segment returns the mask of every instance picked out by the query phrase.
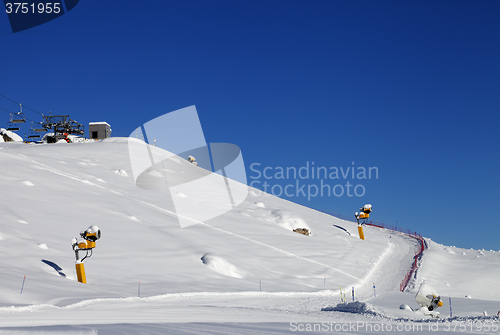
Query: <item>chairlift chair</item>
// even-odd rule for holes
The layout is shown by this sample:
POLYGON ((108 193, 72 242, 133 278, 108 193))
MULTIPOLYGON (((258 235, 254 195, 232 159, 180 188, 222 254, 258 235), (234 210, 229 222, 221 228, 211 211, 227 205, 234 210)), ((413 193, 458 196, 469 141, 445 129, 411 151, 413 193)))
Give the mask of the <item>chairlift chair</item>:
POLYGON ((40 134, 36 132, 30 130, 28 134, 28 138, 30 139, 39 138, 40 136, 40 134))
POLYGON ((36 131, 33 126, 33 122, 32 120, 32 125, 30 131, 29 129, 28 135, 27 137, 31 139, 35 138, 39 138, 40 136, 41 135, 37 132, 36 131))
POLYGON ((26 122, 24 121, 15 121, 17 120, 21 120, 18 118, 16 119, 16 115, 19 113, 11 113, 10 116, 10 122, 8 122, 7 126, 7 130, 10 131, 19 131, 20 129, 19 123, 26 122))
POLYGON ((20 126, 17 124, 12 122, 8 122, 7 125, 7 126, 6 130, 9 131, 18 131, 20 130, 20 126))
POLYGON ((37 123, 34 128, 34 131, 39 132, 45 132, 48 130, 46 129, 42 126, 42 123, 37 123))
POLYGON ((19 103, 20 107, 20 112, 16 113, 11 113, 11 122, 16 123, 25 123, 26 121, 25 115, 24 114, 22 110, 22 105, 20 104, 19 103))
POLYGON ((13 113, 11 118, 11 122, 16 123, 25 123, 26 121, 24 114, 25 113, 19 112, 17 113, 13 113))

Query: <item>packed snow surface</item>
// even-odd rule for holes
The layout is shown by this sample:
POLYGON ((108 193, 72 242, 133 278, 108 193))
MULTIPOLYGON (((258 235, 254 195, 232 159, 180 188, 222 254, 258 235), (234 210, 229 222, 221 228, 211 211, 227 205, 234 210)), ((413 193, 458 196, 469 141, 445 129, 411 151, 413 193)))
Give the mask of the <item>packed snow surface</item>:
POLYGON ((445 305, 439 311, 449 319, 449 296, 453 301, 453 322, 468 320, 493 322, 500 307, 500 293, 498 287, 500 252, 466 250, 443 246, 431 241, 407 293, 399 293, 400 283, 411 265, 418 243, 411 237, 372 227, 364 227, 365 241, 359 240, 356 225, 250 188, 246 201, 224 215, 184 228, 180 228, 171 199, 185 194, 140 189, 136 186, 131 172, 126 138, 112 138, 98 142, 30 145, 19 143, 0 143, 1 184, 3 190, 0 232, 0 333, 41 333, 62 332, 70 334, 112 333, 147 334, 172 332, 178 334, 216 334, 220 333, 263 334, 295 333, 300 327, 299 322, 357 322, 420 323, 427 318, 411 310, 398 308, 403 304, 416 308, 414 289, 425 279, 441 294, 445 305), (85 260, 87 284, 77 282, 71 239, 91 225, 98 225, 103 233, 91 257, 85 260), (292 231, 303 227, 314 233, 309 237, 292 231), (341 292, 347 304, 341 303, 341 292))

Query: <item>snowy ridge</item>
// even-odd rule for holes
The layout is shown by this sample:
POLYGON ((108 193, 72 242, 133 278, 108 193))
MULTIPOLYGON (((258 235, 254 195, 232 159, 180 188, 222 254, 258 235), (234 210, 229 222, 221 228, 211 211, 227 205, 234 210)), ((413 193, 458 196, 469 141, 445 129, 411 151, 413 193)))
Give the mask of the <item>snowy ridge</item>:
POLYGON ((366 314, 376 316, 380 316, 384 314, 374 306, 370 304, 364 302, 354 301, 356 302, 345 303, 341 303, 335 306, 331 307, 325 307, 320 310, 325 311, 335 311, 347 313, 362 314, 366 314))

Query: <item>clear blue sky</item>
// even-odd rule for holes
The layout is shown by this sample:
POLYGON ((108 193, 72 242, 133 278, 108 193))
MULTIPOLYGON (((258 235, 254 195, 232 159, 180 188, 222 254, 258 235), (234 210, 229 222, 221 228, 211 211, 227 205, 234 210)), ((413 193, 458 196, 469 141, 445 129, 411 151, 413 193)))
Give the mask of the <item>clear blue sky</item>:
MULTIPOLYGON (((440 243, 457 246, 499 250, 500 223, 497 209, 499 201, 500 89, 500 1, 176 1, 154 0, 136 1, 86 0, 62 17, 33 29, 12 34, 6 14, 0 14, 0 93, 42 113, 68 114, 79 122, 106 121, 111 124, 114 136, 127 136, 139 125, 159 115, 196 104, 207 142, 232 142, 242 149, 249 181, 266 181, 249 168, 254 163, 262 164, 257 168, 300 167, 310 164, 327 167, 378 167, 378 179, 362 180, 356 178, 323 180, 330 185, 362 184, 366 191, 363 197, 344 196, 288 197, 292 201, 329 212, 351 215, 365 203, 374 205, 373 220, 409 228, 440 243)), ((267 181, 270 185, 313 184, 319 180, 280 180, 274 178, 267 181)), ((17 106, 0 98, 0 107, 15 111, 17 106)))

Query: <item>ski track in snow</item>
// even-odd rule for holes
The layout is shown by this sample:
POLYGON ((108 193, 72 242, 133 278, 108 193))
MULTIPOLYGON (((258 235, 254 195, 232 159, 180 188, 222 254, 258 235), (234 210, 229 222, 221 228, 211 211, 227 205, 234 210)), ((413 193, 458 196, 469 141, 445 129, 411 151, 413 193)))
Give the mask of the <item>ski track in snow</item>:
MULTIPOLYGON (((45 168, 45 170, 64 177, 86 184, 97 187, 103 190, 105 190, 114 194, 121 195, 123 195, 121 193, 107 188, 98 184, 97 184, 85 179, 82 179, 76 176, 69 173, 63 172, 52 167, 46 165, 42 163, 36 161, 30 158, 29 160, 34 163, 45 168)), ((22 157, 26 157, 24 155, 20 154, 22 157)))

